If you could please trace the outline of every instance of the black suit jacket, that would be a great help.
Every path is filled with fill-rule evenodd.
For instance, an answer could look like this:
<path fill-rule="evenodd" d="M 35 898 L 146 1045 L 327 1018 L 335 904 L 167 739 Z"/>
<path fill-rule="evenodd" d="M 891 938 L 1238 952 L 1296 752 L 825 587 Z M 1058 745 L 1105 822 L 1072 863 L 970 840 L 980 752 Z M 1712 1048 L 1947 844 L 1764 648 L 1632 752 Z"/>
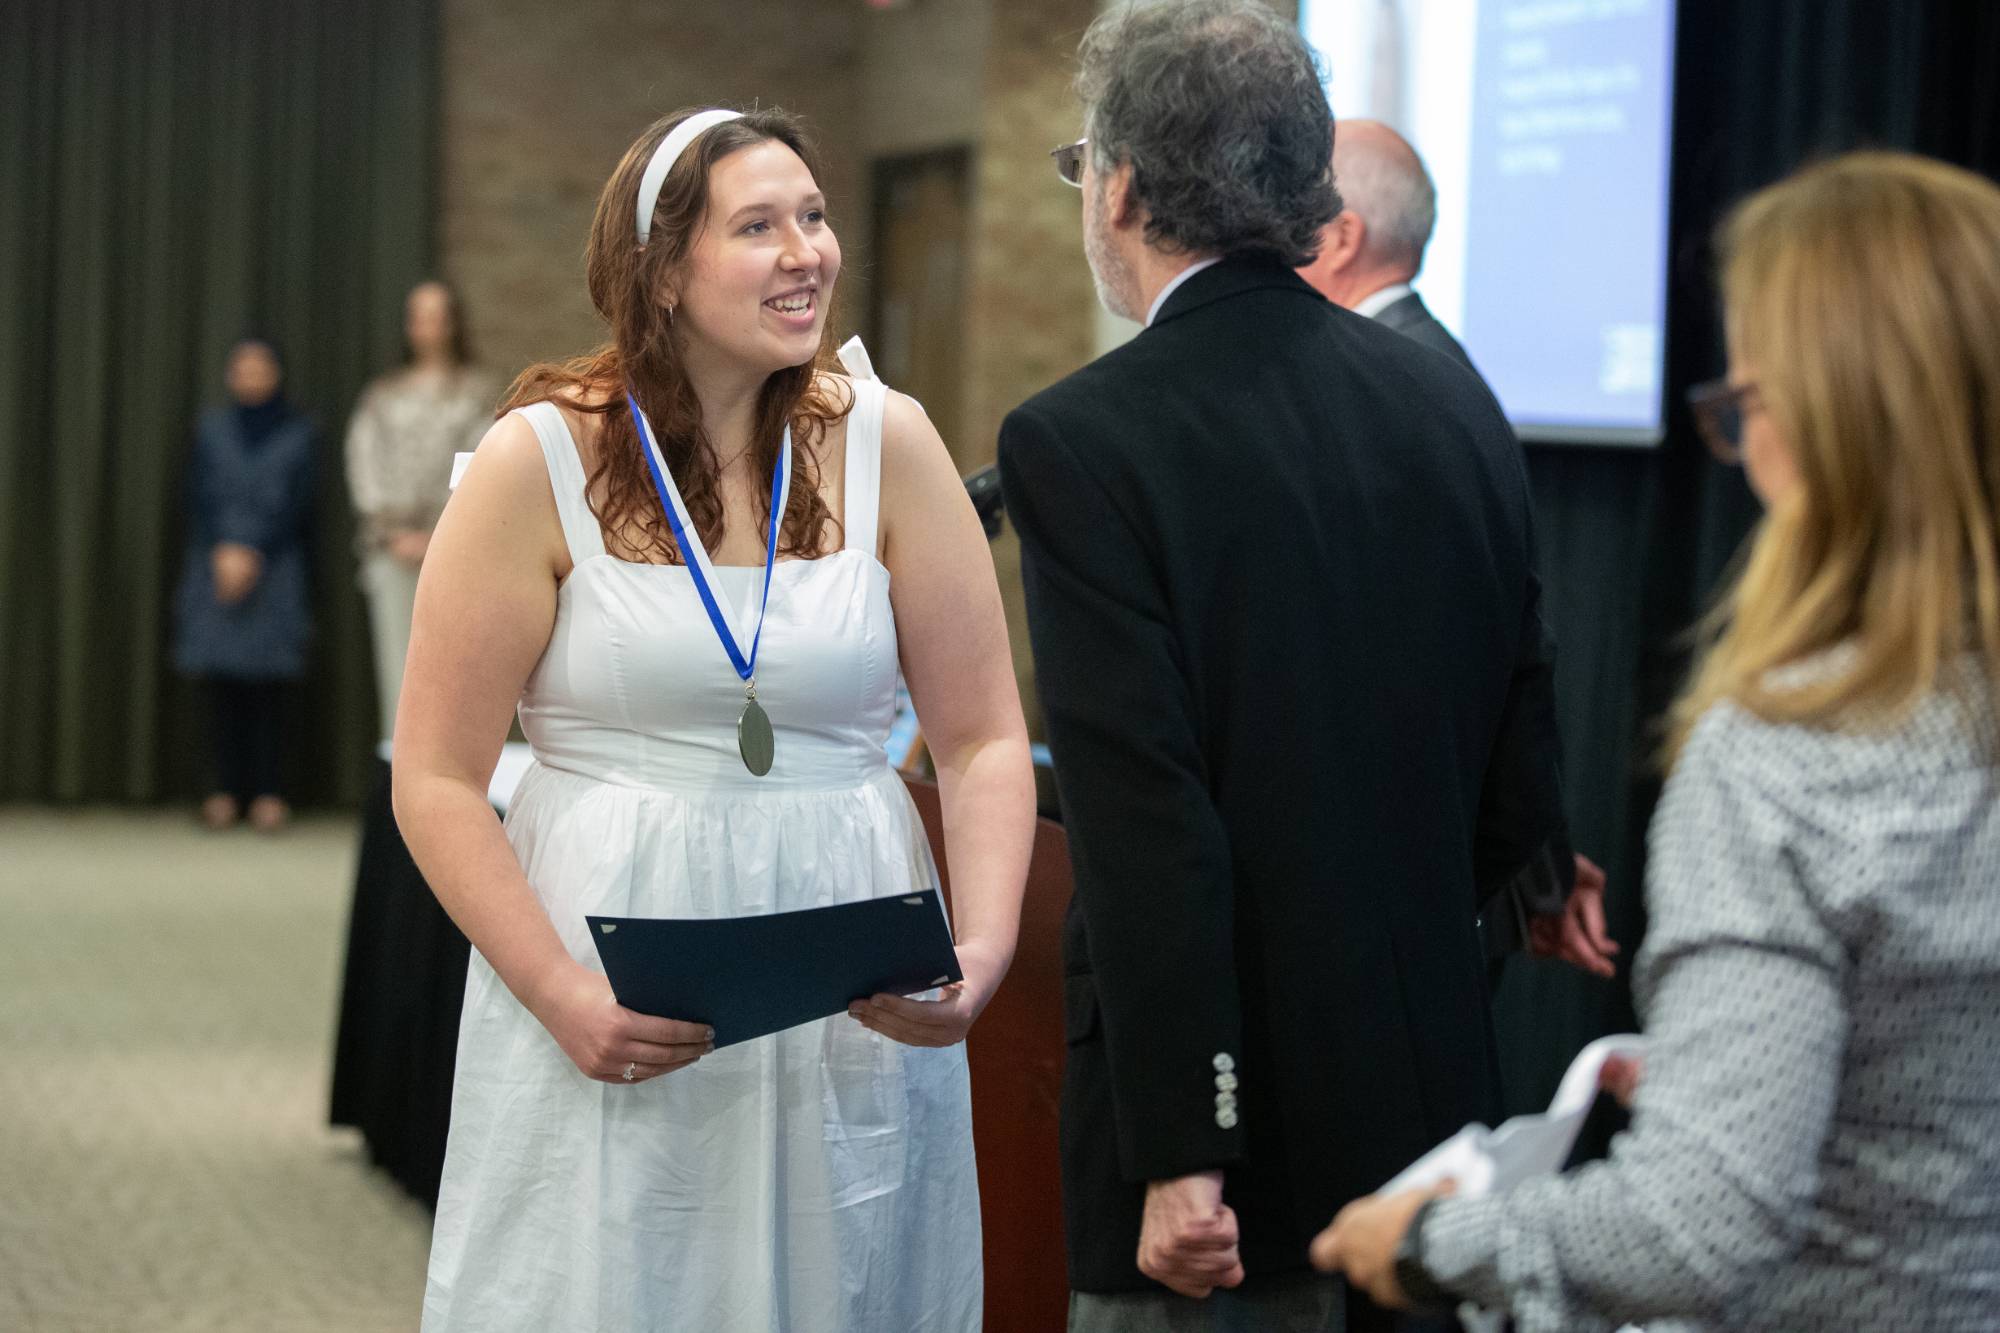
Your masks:
<path fill-rule="evenodd" d="M 1446 354 L 1478 375 L 1476 367 L 1461 343 L 1429 310 L 1419 294 L 1412 291 L 1377 312 L 1374 317 L 1377 321 L 1434 350 Z"/>
<path fill-rule="evenodd" d="M 1482 909 L 1481 932 L 1489 958 L 1497 959 L 1527 947 L 1529 920 L 1535 916 L 1561 913 L 1573 888 L 1575 859 L 1565 826 L 1531 859 L 1529 865 Z M 1491 390 L 1464 347 L 1413 290 L 1376 312 L 1374 319 L 1427 347 L 1453 358 Z M 1492 974 L 1497 984 L 1498 970 Z"/>
<path fill-rule="evenodd" d="M 1330 305 L 1282 265 L 1234 257 L 1189 279 L 1138 337 L 1016 408 L 1001 428 L 1000 463 L 1008 510 L 1018 524 L 1038 679 L 1077 879 L 1065 935 L 1067 1060 L 1062 1107 L 1063 1172 L 1071 1284 L 1084 1292 L 1143 1289 L 1135 1258 L 1144 1182 L 1221 1166 L 1251 1273 L 1304 1267 L 1308 1240 L 1347 1201 L 1374 1188 L 1445 1136 L 1498 1110 L 1497 1070 L 1474 910 L 1545 842 L 1558 820 L 1550 646 L 1539 616 L 1523 465 L 1509 428 L 1476 380 L 1385 327 Z"/>

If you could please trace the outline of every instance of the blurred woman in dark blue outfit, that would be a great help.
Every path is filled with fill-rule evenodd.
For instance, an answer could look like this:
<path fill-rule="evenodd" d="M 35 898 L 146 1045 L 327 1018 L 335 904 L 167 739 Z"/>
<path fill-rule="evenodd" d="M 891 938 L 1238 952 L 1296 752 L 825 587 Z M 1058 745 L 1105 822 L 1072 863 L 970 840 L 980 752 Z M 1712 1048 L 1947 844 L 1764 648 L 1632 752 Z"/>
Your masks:
<path fill-rule="evenodd" d="M 176 599 L 175 667 L 204 686 L 215 782 L 201 810 L 204 822 L 217 829 L 234 823 L 247 806 L 252 824 L 266 832 L 281 827 L 290 813 L 283 795 L 283 755 L 290 686 L 303 676 L 313 626 L 309 598 L 308 541 L 318 440 L 315 425 L 288 404 L 282 394 L 283 365 L 277 347 L 265 338 L 240 340 L 230 351 L 225 378 L 234 403 L 207 412 L 198 423 L 187 481 L 188 537 Z"/>

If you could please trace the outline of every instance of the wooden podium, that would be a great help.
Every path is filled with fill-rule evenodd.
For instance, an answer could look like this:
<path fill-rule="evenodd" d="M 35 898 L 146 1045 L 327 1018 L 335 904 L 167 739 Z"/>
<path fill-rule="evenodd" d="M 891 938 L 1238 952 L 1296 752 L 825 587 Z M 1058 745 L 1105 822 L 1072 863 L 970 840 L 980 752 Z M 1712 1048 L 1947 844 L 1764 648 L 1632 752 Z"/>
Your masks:
<path fill-rule="evenodd" d="M 1007 977 L 968 1038 L 974 1133 L 978 1162 L 985 1258 L 985 1327 L 988 1333 L 1042 1333 L 1065 1328 L 1068 1302 L 1059 1180 L 1057 1106 L 1064 1058 L 1061 926 L 1071 893 L 1072 878 L 1065 833 L 1059 824 L 1040 818 L 1033 847 L 1015 957 Z M 924 823 L 949 902 L 940 797 L 935 783 L 905 778 Z"/>

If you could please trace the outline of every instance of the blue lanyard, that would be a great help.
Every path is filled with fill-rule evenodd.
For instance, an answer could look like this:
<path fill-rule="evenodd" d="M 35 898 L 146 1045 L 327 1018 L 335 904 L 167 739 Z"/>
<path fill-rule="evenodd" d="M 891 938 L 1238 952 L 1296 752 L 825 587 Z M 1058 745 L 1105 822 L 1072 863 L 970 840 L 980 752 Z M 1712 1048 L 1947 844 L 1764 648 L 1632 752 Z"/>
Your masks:
<path fill-rule="evenodd" d="M 741 649 L 714 593 L 714 567 L 685 509 L 684 502 L 658 448 L 648 422 L 629 389 L 625 395 L 645 451 L 644 456 L 656 490 L 699 597 L 737 674 L 749 687 L 750 697 L 754 698 L 754 674 L 776 555 L 777 542 L 788 497 L 793 443 L 788 425 L 784 431 L 780 454 L 774 467 L 766 560 L 757 624 L 747 657 Z"/>

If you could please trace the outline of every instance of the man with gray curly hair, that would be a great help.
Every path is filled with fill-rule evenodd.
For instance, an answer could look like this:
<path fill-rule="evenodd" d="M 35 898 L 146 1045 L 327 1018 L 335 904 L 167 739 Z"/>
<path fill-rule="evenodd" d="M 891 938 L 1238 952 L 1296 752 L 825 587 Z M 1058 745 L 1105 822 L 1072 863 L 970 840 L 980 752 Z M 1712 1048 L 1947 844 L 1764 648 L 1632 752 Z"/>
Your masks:
<path fill-rule="evenodd" d="M 1340 212 L 1340 199 L 1325 165 L 1334 140 L 1330 114 L 1300 115 L 1306 94 L 1321 97 L 1318 72 L 1302 41 L 1272 40 L 1291 31 L 1265 10 L 1199 3 L 1155 6 L 1155 13 L 1116 12 L 1093 25 L 1082 42 L 1077 92 L 1088 109 L 1089 160 L 1122 163 L 1128 184 L 1112 207 L 1101 189 L 1086 192 L 1084 241 L 1100 300 L 1114 315 L 1149 323 L 1154 309 L 1138 304 L 1140 291 L 1167 290 L 1173 279 L 1229 250 L 1269 253 L 1295 265 L 1308 261 L 1317 246 L 1320 225 Z M 1142 247 L 1118 244 L 1143 202 Z M 1208 59 L 1197 68 L 1187 60 L 1183 35 L 1198 37 Z M 1237 96 L 1218 100 L 1215 94 L 1233 89 Z"/>
<path fill-rule="evenodd" d="M 1010 412 L 1000 435 L 1001 483 L 1021 536 L 1030 628 L 1076 878 L 1064 941 L 1067 1056 L 1061 1114 L 1071 1330 L 1330 1330 L 1398 1327 L 1389 1315 L 1312 1271 L 1306 1246 L 1326 1218 L 1462 1126 L 1498 1110 L 1497 1068 L 1475 920 L 1479 903 L 1525 864 L 1560 820 L 1549 643 L 1538 616 L 1525 479 L 1512 432 L 1474 378 L 1381 325 L 1330 305 L 1296 275 L 1340 204 L 1329 169 L 1334 131 L 1315 59 L 1292 27 L 1255 0 L 1191 0 L 1104 13 L 1080 47 L 1085 138 L 1054 153 L 1063 180 L 1082 189 L 1084 245 L 1105 306 L 1146 324 L 1138 336 Z"/>

